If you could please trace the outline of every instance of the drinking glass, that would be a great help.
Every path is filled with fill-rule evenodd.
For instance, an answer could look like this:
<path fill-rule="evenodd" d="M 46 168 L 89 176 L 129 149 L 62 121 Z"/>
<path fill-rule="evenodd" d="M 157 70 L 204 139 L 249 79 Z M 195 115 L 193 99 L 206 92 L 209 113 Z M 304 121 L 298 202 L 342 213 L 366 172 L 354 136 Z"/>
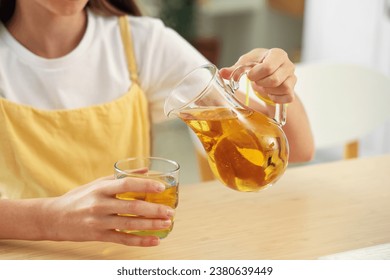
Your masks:
<path fill-rule="evenodd" d="M 169 159 L 154 157 L 146 157 L 144 158 L 128 158 L 117 161 L 114 166 L 116 179 L 127 177 L 150 179 L 162 182 L 167 188 L 161 193 L 128 192 L 115 195 L 117 198 L 123 200 L 139 200 L 166 205 L 174 209 L 177 207 L 179 198 L 179 173 L 180 167 L 178 163 Z M 166 229 L 153 230 L 119 229 L 117 230 L 119 231 L 141 236 L 157 236 L 160 238 L 165 238 L 171 231 L 173 227 L 174 217 L 172 217 L 172 223 L 170 227 Z M 131 213 L 121 213 L 117 215 L 137 217 Z"/>

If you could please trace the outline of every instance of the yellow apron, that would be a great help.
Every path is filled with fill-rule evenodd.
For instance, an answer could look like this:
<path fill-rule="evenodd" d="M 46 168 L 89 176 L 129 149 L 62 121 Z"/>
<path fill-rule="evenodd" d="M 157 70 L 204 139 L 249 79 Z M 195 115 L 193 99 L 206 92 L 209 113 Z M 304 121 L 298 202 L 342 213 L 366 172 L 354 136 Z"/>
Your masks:
<path fill-rule="evenodd" d="M 89 182 L 99 177 L 113 174 L 113 165 L 118 159 L 135 156 L 148 156 L 150 152 L 150 127 L 147 101 L 144 94 L 139 85 L 136 62 L 134 56 L 130 28 L 126 17 L 119 17 L 119 23 L 132 85 L 126 94 L 115 100 L 104 104 L 68 110 L 42 110 L 19 104 L 0 98 L 0 193 L 3 197 L 14 198 L 28 198 L 33 197 L 56 196 L 63 194 L 71 189 Z"/>

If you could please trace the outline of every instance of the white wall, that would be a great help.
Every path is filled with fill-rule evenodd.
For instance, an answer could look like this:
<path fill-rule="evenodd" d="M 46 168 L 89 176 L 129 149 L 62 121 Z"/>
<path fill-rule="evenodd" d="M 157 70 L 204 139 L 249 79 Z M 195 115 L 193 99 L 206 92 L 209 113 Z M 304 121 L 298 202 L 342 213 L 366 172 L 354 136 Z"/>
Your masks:
<path fill-rule="evenodd" d="M 353 0 L 329 0 L 325 1 L 313 0 L 306 0 L 303 38 L 302 57 L 303 62 L 309 62 L 321 60 L 348 62 L 360 64 L 375 68 L 390 77 L 390 0 L 361 0 L 357 1 Z M 378 128 L 361 139 L 361 156 L 371 156 L 390 152 L 390 120 L 385 124 L 378 124 Z M 334 150 L 324 152 L 324 154 L 332 154 Z M 366 98 L 370 98 L 369 91 Z"/>

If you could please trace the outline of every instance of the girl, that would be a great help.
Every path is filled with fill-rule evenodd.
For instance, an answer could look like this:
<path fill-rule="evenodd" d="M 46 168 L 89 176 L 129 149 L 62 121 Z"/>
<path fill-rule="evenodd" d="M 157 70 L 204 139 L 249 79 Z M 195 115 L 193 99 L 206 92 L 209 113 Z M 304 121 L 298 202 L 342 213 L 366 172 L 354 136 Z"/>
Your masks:
<path fill-rule="evenodd" d="M 112 164 L 118 159 L 128 156 L 148 156 L 150 143 L 149 121 L 158 119 L 162 112 L 162 104 L 170 90 L 186 73 L 208 61 L 172 30 L 164 27 L 160 20 L 140 16 L 139 9 L 132 0 L 1 0 L 0 57 L 0 192 L 4 199 L 0 199 L 0 239 L 89 241 L 94 240 L 112 242 L 136 246 L 153 246 L 159 244 L 159 238 L 150 236 L 141 237 L 114 231 L 115 228 L 138 229 L 159 229 L 169 227 L 174 210 L 166 206 L 139 201 L 124 201 L 116 199 L 114 194 L 128 192 L 161 192 L 165 187 L 156 181 L 128 179 L 114 180 L 112 176 L 104 177 L 112 172 Z M 299 99 L 294 97 L 294 66 L 284 51 L 279 49 L 256 49 L 240 57 L 236 65 L 220 70 L 227 79 L 235 66 L 252 61 L 261 62 L 248 73 L 254 88 L 267 94 L 276 103 L 288 103 L 288 123 L 284 128 L 290 144 L 290 161 L 305 161 L 313 156 L 313 143 L 308 121 Z M 121 217 L 115 213 L 132 213 L 143 218 Z M 257 105 L 257 109 L 272 114 L 272 106 L 264 107 Z"/>

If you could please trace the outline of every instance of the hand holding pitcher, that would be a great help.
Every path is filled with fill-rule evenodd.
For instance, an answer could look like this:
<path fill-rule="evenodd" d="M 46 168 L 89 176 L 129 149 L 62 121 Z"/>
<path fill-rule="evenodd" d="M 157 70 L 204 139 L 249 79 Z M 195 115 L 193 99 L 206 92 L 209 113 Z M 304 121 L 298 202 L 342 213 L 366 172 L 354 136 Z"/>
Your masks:
<path fill-rule="evenodd" d="M 281 123 L 276 122 L 267 116 L 244 105 L 235 97 L 235 81 L 231 79 L 227 84 L 223 79 L 214 65 L 209 64 L 194 70 L 186 76 L 174 89 L 166 100 L 164 109 L 167 116 L 177 116 L 187 124 L 196 134 L 201 142 L 208 156 L 208 161 L 214 175 L 225 185 L 235 190 L 247 192 L 258 191 L 276 182 L 284 172 L 288 161 L 288 144 L 287 139 L 281 127 Z"/>
<path fill-rule="evenodd" d="M 297 78 L 294 73 L 295 65 L 290 61 L 286 52 L 281 49 L 263 49 L 259 48 L 253 50 L 246 54 L 240 57 L 238 61 L 232 66 L 227 68 L 223 68 L 219 71 L 223 79 L 230 79 L 234 70 L 243 65 L 257 63 L 248 71 L 247 76 L 250 81 L 252 81 L 252 86 L 255 92 L 262 95 L 262 97 L 270 100 L 274 103 L 281 104 L 289 103 L 293 102 L 295 96 L 294 87 L 297 81 Z"/>

